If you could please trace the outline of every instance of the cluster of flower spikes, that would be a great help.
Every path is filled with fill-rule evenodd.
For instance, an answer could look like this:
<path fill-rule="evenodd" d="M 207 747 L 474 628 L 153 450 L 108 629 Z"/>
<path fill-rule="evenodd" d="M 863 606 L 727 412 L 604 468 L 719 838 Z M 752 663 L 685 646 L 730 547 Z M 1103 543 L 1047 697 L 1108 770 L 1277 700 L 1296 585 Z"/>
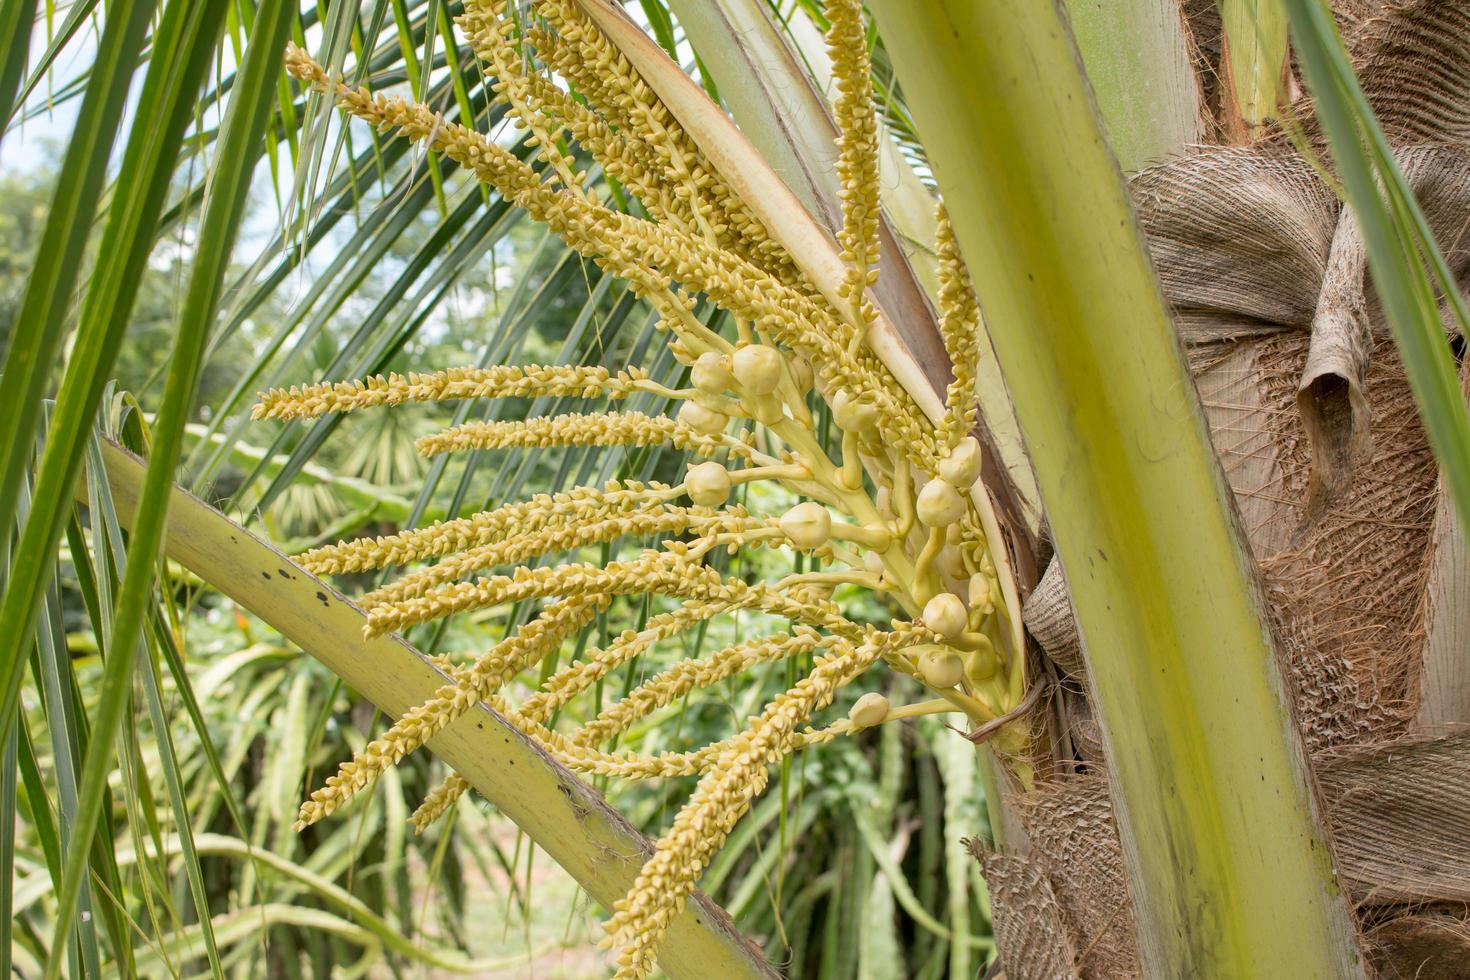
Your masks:
<path fill-rule="evenodd" d="M 977 307 L 946 220 L 939 221 L 940 331 L 955 368 L 942 419 L 932 423 L 864 341 L 876 313 L 868 292 L 878 274 L 878 132 L 859 0 L 829 2 L 843 221 L 838 243 L 848 271 L 836 305 L 811 284 L 799 259 L 768 234 L 755 209 L 731 190 L 690 135 L 575 0 L 540 0 L 511 13 L 497 0 L 469 0 L 459 23 L 537 155 L 527 162 L 489 138 L 419 105 L 341 84 L 294 46 L 287 54 L 288 71 L 359 119 L 443 153 L 630 287 L 655 310 L 689 379 L 685 388 L 660 384 L 635 367 L 507 365 L 312 385 L 265 392 L 253 413 L 257 419 L 293 420 L 415 402 L 538 397 L 622 400 L 637 395 L 678 407 L 670 415 L 609 411 L 460 425 L 419 440 L 424 454 L 551 446 L 667 446 L 693 457 L 679 485 L 621 481 L 549 494 L 423 528 L 319 548 L 298 556 L 303 568 L 327 576 L 406 566 L 407 573 L 361 597 L 371 635 L 510 603 L 541 603 L 541 612 L 469 662 L 439 660 L 448 682 L 339 768 L 302 806 L 298 828 L 317 822 L 372 784 L 377 776 L 480 703 L 489 703 L 563 764 L 579 772 L 636 779 L 699 774 L 701 780 L 606 926 L 623 979 L 648 975 L 660 939 L 730 831 L 767 783 L 769 765 L 791 752 L 882 723 L 942 711 L 961 711 L 974 723 L 999 718 L 1019 701 L 1022 665 L 1007 641 L 1012 625 L 973 490 L 982 458 L 974 437 Z M 658 709 L 765 663 L 811 662 L 809 672 L 731 737 L 687 752 L 608 751 L 603 747 Z M 659 671 L 568 733 L 562 708 L 644 653 L 715 618 L 744 611 L 784 618 L 789 627 Z M 554 671 L 542 665 L 621 597 L 660 596 L 673 606 Z M 722 574 L 706 561 L 713 551 L 778 546 L 809 555 L 824 568 L 754 585 Z M 883 694 L 866 693 L 833 721 L 814 723 L 842 688 L 880 661 L 936 696 L 895 707 Z M 885 629 L 851 620 L 831 598 L 843 584 L 871 590 L 905 612 Z M 779 514 L 756 514 L 729 501 L 737 486 L 771 480 L 806 500 Z M 589 157 L 636 198 L 644 218 L 605 206 L 579 164 Z M 449 810 L 470 784 L 456 773 L 427 795 L 412 821 L 421 829 Z M 570 560 L 584 549 L 626 540 L 662 541 L 634 556 L 595 564 Z M 821 447 L 811 409 L 814 388 L 842 434 L 837 460 Z M 699 296 L 728 313 L 733 340 L 693 316 Z M 511 704 L 511 681 L 537 667 L 545 675 L 528 697 Z M 568 560 L 530 567 L 526 563 L 558 555 Z"/>

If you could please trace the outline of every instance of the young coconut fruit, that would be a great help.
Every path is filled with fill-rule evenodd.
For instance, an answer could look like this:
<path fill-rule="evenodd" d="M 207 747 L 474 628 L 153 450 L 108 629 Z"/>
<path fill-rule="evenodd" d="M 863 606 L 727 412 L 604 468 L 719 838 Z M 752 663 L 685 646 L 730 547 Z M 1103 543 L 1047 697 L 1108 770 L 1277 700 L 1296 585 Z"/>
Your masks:
<path fill-rule="evenodd" d="M 782 381 L 783 359 L 781 354 L 776 348 L 759 344 L 750 344 L 735 351 L 731 361 L 733 374 L 744 392 L 756 396 L 762 396 L 774 393 Z"/>
<path fill-rule="evenodd" d="M 960 520 L 964 514 L 966 507 L 964 499 L 954 486 L 942 479 L 936 478 L 928 481 L 921 490 L 916 501 L 916 514 L 920 522 L 927 527 L 946 527 Z"/>
<path fill-rule="evenodd" d="M 729 390 L 734 381 L 727 357 L 714 351 L 707 351 L 696 359 L 691 369 L 691 381 L 696 389 L 709 395 L 719 395 Z"/>
<path fill-rule="evenodd" d="M 782 532 L 796 547 L 803 549 L 816 549 L 822 547 L 830 540 L 832 524 L 830 512 L 822 505 L 813 501 L 808 501 L 791 508 L 780 518 L 779 525 Z"/>
<path fill-rule="evenodd" d="M 714 435 L 723 431 L 728 423 L 728 417 L 694 401 L 685 401 L 681 406 L 676 416 L 678 421 L 688 426 L 697 432 L 707 435 Z"/>
<path fill-rule="evenodd" d="M 869 401 L 854 397 L 845 391 L 841 391 L 833 398 L 832 405 L 833 419 L 843 431 L 863 436 L 871 435 L 876 431 L 878 419 L 878 408 Z"/>
<path fill-rule="evenodd" d="M 926 684 L 938 690 L 946 690 L 959 684 L 965 673 L 965 665 L 959 654 L 950 649 L 931 644 L 920 656 L 918 663 L 918 671 Z"/>
<path fill-rule="evenodd" d="M 712 461 L 697 463 L 690 467 L 686 474 L 685 489 L 691 499 L 696 505 L 710 507 L 720 507 L 727 500 L 732 486 L 732 482 L 728 471 L 722 464 Z"/>
<path fill-rule="evenodd" d="M 890 710 L 890 700 L 881 693 L 870 692 L 861 696 L 853 705 L 849 711 L 848 718 L 856 727 L 865 728 L 877 725 L 884 721 Z"/>
<path fill-rule="evenodd" d="M 983 460 L 981 446 L 973 436 L 965 436 L 937 467 L 938 476 L 946 482 L 959 489 L 968 489 L 980 478 Z"/>
<path fill-rule="evenodd" d="M 968 613 L 961 599 L 952 593 L 945 592 L 933 596 L 923 608 L 922 617 L 923 623 L 942 637 L 948 642 L 953 642 L 963 635 L 968 625 Z"/>

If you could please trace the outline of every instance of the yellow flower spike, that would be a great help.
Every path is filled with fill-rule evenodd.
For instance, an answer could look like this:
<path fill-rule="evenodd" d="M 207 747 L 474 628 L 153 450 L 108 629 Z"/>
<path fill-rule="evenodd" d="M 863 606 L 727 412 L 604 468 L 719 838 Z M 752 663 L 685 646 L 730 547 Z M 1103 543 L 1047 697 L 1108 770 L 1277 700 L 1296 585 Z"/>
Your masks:
<path fill-rule="evenodd" d="M 876 692 L 869 692 L 860 697 L 849 710 L 848 719 L 856 728 L 868 728 L 882 723 L 889 715 L 891 708 L 889 699 L 883 694 Z"/>
<path fill-rule="evenodd" d="M 720 448 L 728 448 L 736 455 L 750 458 L 750 451 L 736 441 L 700 433 L 674 419 L 637 412 L 570 414 L 521 420 L 466 423 L 417 440 L 416 447 L 421 455 L 428 457 L 450 452 L 493 449 L 556 446 L 650 446 L 666 444 L 711 455 Z"/>
<path fill-rule="evenodd" d="M 605 648 L 594 650 L 582 660 L 562 669 L 542 683 L 541 689 L 525 701 L 516 714 L 518 721 L 545 722 L 555 712 L 614 670 L 645 652 L 659 642 L 673 637 L 733 607 L 725 603 L 688 603 L 671 612 L 660 614 L 649 620 L 642 630 L 626 630 Z"/>
<path fill-rule="evenodd" d="M 779 525 L 782 532 L 793 545 L 800 549 L 815 549 L 826 545 L 832 536 L 833 524 L 830 513 L 827 508 L 816 502 L 808 501 L 790 508 L 780 519 Z"/>
<path fill-rule="evenodd" d="M 718 767 L 724 754 L 735 742 L 738 736 L 688 751 L 651 754 L 632 752 L 609 753 L 588 747 L 539 723 L 517 720 L 524 733 L 570 770 L 584 774 L 625 779 L 662 779 L 704 774 Z M 806 728 L 786 736 L 778 748 L 778 756 L 810 746 L 821 744 L 854 731 L 850 721 L 843 719 L 821 729 Z M 509 715 L 509 707 L 493 696 L 489 701 L 496 710 Z"/>
<path fill-rule="evenodd" d="M 500 508 L 391 535 L 358 539 L 313 549 L 296 556 L 295 561 L 315 575 L 340 575 L 411 563 L 505 540 L 511 536 L 535 532 L 544 528 L 584 522 L 598 522 L 643 509 L 658 508 L 683 492 L 664 484 L 612 483 L 603 488 L 579 487 L 564 493 L 535 495 L 528 500 L 506 505 Z"/>
<path fill-rule="evenodd" d="M 428 794 L 420 805 L 411 815 L 409 819 L 417 833 L 422 834 L 434 823 L 444 816 L 457 801 L 470 787 L 469 781 L 457 773 L 452 773 Z"/>
<path fill-rule="evenodd" d="M 967 629 L 969 617 L 964 604 L 957 595 L 945 592 L 934 596 L 924 605 L 922 617 L 924 624 L 935 632 L 947 642 L 952 642 L 960 638 Z"/>
<path fill-rule="evenodd" d="M 539 111 L 540 107 L 530 89 L 528 80 L 527 59 L 510 48 L 507 43 L 480 44 L 476 50 L 489 61 L 494 70 L 495 79 L 492 88 L 511 108 L 521 127 L 530 130 L 534 138 L 532 142 L 566 187 L 580 189 L 581 179 L 574 169 L 574 163 L 558 148 L 560 125 L 554 131 L 546 125 L 550 117 Z M 508 39 L 515 26 L 511 21 L 501 21 L 499 33 Z M 490 12 L 496 17 L 503 13 L 504 3 L 491 4 Z"/>
<path fill-rule="evenodd" d="M 646 551 L 635 560 L 610 562 L 605 566 L 582 564 L 517 569 L 515 575 L 483 577 L 475 581 L 447 585 L 429 594 L 374 608 L 367 611 L 365 633 L 375 636 L 461 612 L 536 598 L 660 594 L 683 599 L 739 604 L 814 625 L 842 635 L 851 635 L 858 628 L 831 603 L 804 603 L 780 594 L 765 584 L 750 585 L 738 579 L 722 577 L 717 570 L 685 560 L 668 552 Z"/>
<path fill-rule="evenodd" d="M 706 659 L 682 661 L 656 675 L 602 711 L 573 735 L 573 742 L 589 747 L 595 747 L 618 735 L 653 711 L 677 701 L 694 689 L 706 688 L 739 674 L 757 664 L 783 660 L 811 652 L 823 643 L 821 635 L 806 627 L 798 627 L 795 633 L 762 637 L 726 648 Z"/>
<path fill-rule="evenodd" d="M 435 588 L 486 568 L 519 565 L 536 556 L 569 551 L 622 538 L 697 531 L 704 535 L 742 532 L 763 526 L 759 519 L 749 517 L 742 507 L 734 507 L 712 515 L 695 509 L 676 507 L 651 507 L 605 519 L 554 523 L 542 530 L 530 525 L 524 534 L 472 548 L 447 557 L 436 564 L 416 571 L 364 595 L 358 604 L 368 609 L 427 594 Z"/>
<path fill-rule="evenodd" d="M 958 491 L 950 484 L 937 478 L 927 482 L 920 492 L 916 501 L 915 511 L 919 521 L 926 527 L 942 529 L 958 521 L 966 513 L 966 503 Z"/>
<path fill-rule="evenodd" d="M 864 328 L 875 316 L 863 297 L 879 259 L 878 138 L 866 34 L 860 0 L 828 0 L 824 8 L 830 24 L 826 39 L 838 92 L 833 114 L 839 130 L 837 172 L 844 223 L 837 238 L 850 269 L 841 290 L 851 303 L 853 320 Z"/>
<path fill-rule="evenodd" d="M 940 204 L 937 214 L 936 248 L 938 263 L 940 330 L 952 367 L 953 379 L 946 392 L 946 414 L 939 426 L 937 441 L 941 447 L 953 446 L 973 430 L 978 416 L 979 396 L 976 382 L 979 355 L 980 317 L 978 304 L 945 208 Z"/>
<path fill-rule="evenodd" d="M 725 466 L 717 462 L 710 461 L 696 464 L 690 467 L 687 473 L 684 485 L 691 500 L 697 505 L 712 507 L 720 506 L 727 500 L 733 485 L 731 475 Z"/>
<path fill-rule="evenodd" d="M 514 676 L 558 647 L 567 636 L 589 623 L 609 599 L 603 596 L 589 598 L 575 597 L 559 602 L 497 644 L 473 665 L 455 672 L 452 683 L 441 687 L 431 699 L 407 712 L 381 737 L 374 740 L 347 762 L 302 804 L 295 827 L 298 831 L 329 815 L 373 782 L 383 772 L 474 707 Z"/>
<path fill-rule="evenodd" d="M 768 765 L 778 757 L 785 742 L 812 713 L 831 702 L 835 692 L 909 635 L 905 630 L 872 636 L 859 647 L 848 646 L 818 660 L 811 674 L 773 702 L 721 755 L 718 765 L 707 773 L 641 870 L 629 895 L 619 902 L 605 927 L 609 942 L 620 946 L 618 979 L 645 978 L 652 968 L 656 949 L 674 916 L 680 911 L 706 865 L 769 779 Z"/>
<path fill-rule="evenodd" d="M 302 419 L 404 403 L 489 398 L 533 397 L 605 397 L 619 399 L 640 390 L 663 394 L 668 390 L 648 380 L 645 372 L 632 368 L 614 373 L 601 366 L 520 366 L 500 365 L 486 368 L 458 367 L 428 374 L 373 376 L 357 381 L 329 382 L 260 393 L 258 402 L 252 409 L 252 419 Z"/>

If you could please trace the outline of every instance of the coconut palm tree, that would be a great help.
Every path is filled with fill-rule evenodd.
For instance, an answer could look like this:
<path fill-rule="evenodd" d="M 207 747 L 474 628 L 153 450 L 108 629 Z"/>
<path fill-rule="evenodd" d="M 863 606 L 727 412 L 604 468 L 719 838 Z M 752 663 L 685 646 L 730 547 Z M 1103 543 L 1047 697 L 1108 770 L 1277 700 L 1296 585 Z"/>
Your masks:
<path fill-rule="evenodd" d="M 1108 130 L 1130 167 L 1135 226 L 1065 22 L 1055 10 L 873 3 L 880 44 L 852 2 L 812 11 L 829 38 L 829 67 L 755 3 L 677 4 L 706 80 L 741 128 L 666 54 L 681 51 L 672 19 L 646 3 L 654 40 L 610 3 L 467 4 L 459 35 L 443 9 L 334 6 L 323 14 L 266 3 L 242 17 L 237 70 L 204 85 L 219 13 L 178 0 L 149 31 L 147 4 L 110 7 L 6 367 L 4 510 L 23 499 L 0 621 L 7 629 L 4 731 L 12 727 L 24 659 L 95 414 L 151 241 L 203 202 L 175 351 L 155 420 L 147 474 L 113 449 L 95 450 L 89 487 L 114 493 L 130 538 L 97 705 L 67 806 L 69 843 L 52 868 L 61 901 L 47 972 L 57 972 L 77 907 L 98 901 L 86 868 L 172 494 L 167 552 L 283 630 L 400 720 L 311 797 L 300 822 L 315 824 L 431 735 L 457 772 L 422 802 L 425 826 L 473 787 L 516 817 L 609 908 L 622 973 L 755 975 L 768 971 L 692 888 L 785 754 L 907 718 L 959 712 L 987 784 L 988 843 L 977 848 L 992 898 L 1006 976 L 1287 972 L 1328 975 L 1415 973 L 1457 954 L 1466 888 L 1462 739 L 1423 728 L 1464 719 L 1460 613 L 1466 421 L 1446 342 L 1465 322 L 1457 292 L 1465 15 L 1447 0 L 1336 11 L 1347 53 L 1314 3 L 1288 3 L 1295 46 L 1272 5 L 1139 2 L 1119 19 L 1150 44 L 1117 48 L 1077 4 L 1078 41 Z M 288 421 L 239 490 L 264 509 L 290 489 L 348 411 L 425 400 L 459 404 L 429 451 L 562 444 L 470 491 L 481 460 L 436 464 L 404 525 L 414 525 L 445 477 L 487 507 L 449 524 L 308 552 L 294 571 L 170 487 L 203 359 L 248 331 L 260 351 L 191 445 L 189 464 L 200 487 L 251 430 L 238 411 L 255 390 L 286 383 L 331 316 L 362 304 L 361 323 L 319 377 L 370 377 L 393 363 L 455 283 L 478 268 L 527 212 L 594 265 L 553 246 L 531 267 L 476 356 L 444 372 L 270 391 L 255 414 Z M 795 667 L 751 726 L 697 751 L 616 753 L 599 745 L 688 692 L 775 660 Z M 778 615 L 794 627 L 667 667 L 560 730 L 556 713 L 652 643 L 735 608 Z M 119 182 L 148 192 L 112 199 L 30 493 L 24 475 L 86 242 L 129 77 L 143 49 L 151 56 Z M 646 862 L 625 828 L 557 764 L 599 775 L 704 775 Z M 430 663 L 384 635 L 449 613 L 546 598 L 539 619 L 513 614 L 489 656 Z M 265 146 L 295 161 L 289 222 L 226 292 L 251 169 Z M 683 601 L 557 672 L 557 652 L 629 592 Z M 721 573 L 712 548 L 792 547 L 812 563 L 763 587 Z M 366 594 L 366 620 L 310 578 L 443 558 Z M 553 308 L 572 277 L 584 278 L 561 349 L 522 354 L 527 310 Z M 969 973 L 968 898 L 951 875 L 947 957 L 924 968 Z M 894 676 L 833 721 L 812 717 L 879 659 Z M 440 211 L 433 231 L 386 282 L 384 258 L 426 205 Z M 250 319 L 315 260 L 321 268 L 268 331 Z M 209 178 L 169 196 L 179 158 L 213 144 Z M 331 228 L 372 181 L 381 204 L 343 243 Z M 915 214 L 930 192 L 909 164 L 919 153 L 950 210 L 933 225 Z M 571 550 L 561 566 L 459 583 L 465 575 Z M 34 7 L 5 5 L 13 53 L 26 48 Z M 665 552 L 619 558 L 614 541 L 673 533 Z M 528 700 L 502 701 L 502 685 L 545 660 Z M 854 588 L 886 601 L 891 628 L 858 616 Z M 201 87 L 220 124 L 183 139 Z M 576 396 L 632 410 L 550 417 Z M 529 487 L 579 485 L 573 496 L 512 504 Z M 1148 84 L 1170 86 L 1158 115 L 1136 111 Z M 366 670 L 349 637 L 365 626 L 379 665 Z M 652 449 L 666 444 L 720 461 L 684 465 Z M 25 72 L 12 56 L 0 81 L 8 105 Z M 506 119 L 528 131 L 517 143 L 487 137 Z M 306 628 L 314 593 L 332 628 Z M 332 101 L 373 128 L 334 123 Z M 413 103 L 373 98 L 400 83 Z M 96 959 L 95 925 L 74 940 Z M 830 115 L 819 81 L 835 79 Z"/>

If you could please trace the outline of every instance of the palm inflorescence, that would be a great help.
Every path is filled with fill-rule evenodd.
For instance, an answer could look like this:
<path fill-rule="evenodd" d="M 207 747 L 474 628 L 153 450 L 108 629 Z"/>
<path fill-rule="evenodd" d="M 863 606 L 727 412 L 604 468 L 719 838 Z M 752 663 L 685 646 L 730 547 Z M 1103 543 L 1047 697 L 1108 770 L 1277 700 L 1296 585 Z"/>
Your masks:
<path fill-rule="evenodd" d="M 858 0 L 829 3 L 843 222 L 836 241 L 846 270 L 837 289 L 819 290 L 798 253 L 768 233 L 757 202 L 743 200 L 669 108 L 583 8 L 571 0 L 540 0 L 528 8 L 471 0 L 460 23 L 512 118 L 529 133 L 535 156 L 524 160 L 485 134 L 447 121 L 430 107 L 344 85 L 298 48 L 287 52 L 288 71 L 358 119 L 446 155 L 630 288 L 657 313 L 671 352 L 689 370 L 687 388 L 658 383 L 637 367 L 506 365 L 321 384 L 265 393 L 256 418 L 297 419 L 415 402 L 534 397 L 620 399 L 649 394 L 677 407 L 670 415 L 617 411 L 462 424 L 419 440 L 425 456 L 516 447 L 666 446 L 687 451 L 693 460 L 678 484 L 624 480 L 574 488 L 418 529 L 314 549 L 299 558 L 308 571 L 335 576 L 404 565 L 412 570 L 361 597 L 373 635 L 508 603 L 541 603 L 540 612 L 468 664 L 444 660 L 448 683 L 349 761 L 301 806 L 300 828 L 330 815 L 385 770 L 481 702 L 488 702 L 561 763 L 579 772 L 628 778 L 700 775 L 697 785 L 607 923 L 608 943 L 620 947 L 618 977 L 647 976 L 660 938 L 737 821 L 767 784 L 770 764 L 795 750 L 915 715 L 957 710 L 976 725 L 1003 717 L 1020 703 L 1025 683 L 1007 569 L 980 476 L 982 454 L 975 438 L 978 309 L 947 222 L 939 220 L 940 328 L 954 370 L 942 413 L 930 419 L 869 342 L 878 259 L 878 139 L 864 29 Z M 692 751 L 649 754 L 607 748 L 638 721 L 694 692 L 774 662 L 809 664 L 809 670 L 732 736 Z M 672 664 L 566 732 L 561 710 L 654 645 L 744 611 L 785 620 L 783 629 Z M 675 605 L 557 669 L 545 669 L 531 694 L 512 705 L 508 682 L 541 664 L 621 597 L 661 596 Z M 809 556 L 812 570 L 754 584 L 722 573 L 711 560 L 719 551 L 785 547 Z M 914 681 L 915 700 L 900 706 L 871 693 L 831 720 L 818 720 L 844 687 L 880 663 Z M 904 613 L 884 627 L 848 617 L 833 595 L 855 586 Z M 736 488 L 767 480 L 804 500 L 776 515 L 730 501 Z M 626 538 L 654 539 L 657 546 L 618 560 L 529 563 Z M 449 808 L 469 785 L 454 774 L 413 815 L 421 829 Z M 841 434 L 828 453 L 813 408 L 823 402 Z M 697 314 L 705 302 L 724 312 L 729 337 Z M 611 184 L 636 203 L 620 210 L 601 198 Z M 1018 753 L 1025 736 L 1012 733 L 1000 749 Z M 578 168 L 590 157 L 603 181 Z"/>

